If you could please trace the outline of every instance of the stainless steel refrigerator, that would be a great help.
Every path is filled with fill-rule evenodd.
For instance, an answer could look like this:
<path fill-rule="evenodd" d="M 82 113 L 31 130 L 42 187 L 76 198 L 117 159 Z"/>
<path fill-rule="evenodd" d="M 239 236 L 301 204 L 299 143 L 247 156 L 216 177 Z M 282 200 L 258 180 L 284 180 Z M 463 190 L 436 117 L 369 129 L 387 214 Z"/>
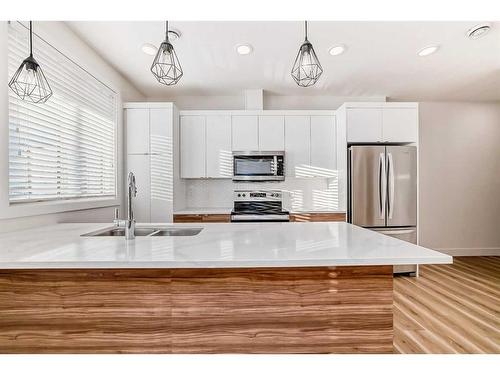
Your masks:
<path fill-rule="evenodd" d="M 353 145 L 348 148 L 348 222 L 406 241 L 417 244 L 417 156 L 416 147 L 412 146 L 380 145 Z M 416 274 L 418 267 L 413 265 L 394 266 L 394 273 L 407 273 Z"/>

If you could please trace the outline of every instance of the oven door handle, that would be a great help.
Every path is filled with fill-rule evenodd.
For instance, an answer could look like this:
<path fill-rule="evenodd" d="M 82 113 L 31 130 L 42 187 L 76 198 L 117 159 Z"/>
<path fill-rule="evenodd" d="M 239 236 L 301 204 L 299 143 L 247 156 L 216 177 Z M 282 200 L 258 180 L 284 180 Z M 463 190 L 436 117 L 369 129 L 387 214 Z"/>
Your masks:
<path fill-rule="evenodd" d="M 290 218 L 288 214 L 275 214 L 263 215 L 239 214 L 232 214 L 231 217 L 231 221 L 289 221 Z"/>

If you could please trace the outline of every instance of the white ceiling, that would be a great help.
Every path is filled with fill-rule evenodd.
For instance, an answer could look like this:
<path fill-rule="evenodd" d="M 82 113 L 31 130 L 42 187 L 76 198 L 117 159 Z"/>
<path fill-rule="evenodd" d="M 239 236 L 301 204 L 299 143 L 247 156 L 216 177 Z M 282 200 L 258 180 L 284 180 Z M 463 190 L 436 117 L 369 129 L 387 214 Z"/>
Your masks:
<path fill-rule="evenodd" d="M 181 31 L 182 37 L 173 43 L 185 74 L 177 86 L 167 87 L 157 83 L 149 70 L 153 57 L 142 53 L 141 46 L 146 42 L 159 45 L 164 35 L 164 22 L 96 22 L 83 22 L 67 22 L 70 27 L 149 98 L 159 99 L 183 95 L 239 95 L 245 88 L 262 88 L 268 92 L 279 95 L 387 96 L 393 99 L 408 100 L 500 100 L 500 22 L 492 23 L 493 27 L 489 34 L 477 40 L 467 39 L 466 32 L 475 22 L 309 22 L 309 37 L 324 68 L 324 74 L 313 88 L 299 88 L 289 74 L 303 37 L 303 22 L 281 21 L 269 22 L 171 22 L 170 27 Z M 417 57 L 417 51 L 430 44 L 440 44 L 441 48 L 436 54 L 426 57 Z M 251 55 L 241 56 L 235 52 L 235 46 L 241 43 L 250 43 L 255 50 Z M 332 46 L 341 42 L 349 48 L 342 56 L 330 56 L 327 50 Z"/>

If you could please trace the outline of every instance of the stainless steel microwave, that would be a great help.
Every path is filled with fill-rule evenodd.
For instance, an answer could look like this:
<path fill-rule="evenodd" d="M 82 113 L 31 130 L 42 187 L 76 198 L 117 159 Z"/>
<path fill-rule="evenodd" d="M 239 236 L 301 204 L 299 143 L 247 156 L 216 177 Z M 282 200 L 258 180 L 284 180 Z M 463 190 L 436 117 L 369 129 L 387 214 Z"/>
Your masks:
<path fill-rule="evenodd" d="M 285 155 L 285 151 L 233 151 L 233 181 L 281 181 L 285 179 L 285 166 L 284 161 Z"/>

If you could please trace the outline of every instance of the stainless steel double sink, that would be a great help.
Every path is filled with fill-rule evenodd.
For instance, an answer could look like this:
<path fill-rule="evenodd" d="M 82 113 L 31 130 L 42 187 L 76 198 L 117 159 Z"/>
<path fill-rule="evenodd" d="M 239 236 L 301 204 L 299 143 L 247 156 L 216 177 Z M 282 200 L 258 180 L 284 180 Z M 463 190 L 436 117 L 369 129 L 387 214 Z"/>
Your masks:
<path fill-rule="evenodd" d="M 193 236 L 199 234 L 203 228 L 192 228 L 156 227 L 135 227 L 135 236 L 142 237 L 172 236 Z M 102 229 L 84 234 L 80 235 L 87 237 L 95 237 L 118 236 L 125 236 L 125 229 L 116 227 L 110 227 Z"/>

